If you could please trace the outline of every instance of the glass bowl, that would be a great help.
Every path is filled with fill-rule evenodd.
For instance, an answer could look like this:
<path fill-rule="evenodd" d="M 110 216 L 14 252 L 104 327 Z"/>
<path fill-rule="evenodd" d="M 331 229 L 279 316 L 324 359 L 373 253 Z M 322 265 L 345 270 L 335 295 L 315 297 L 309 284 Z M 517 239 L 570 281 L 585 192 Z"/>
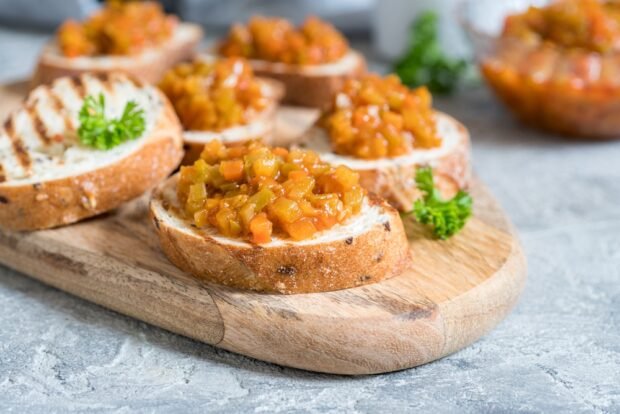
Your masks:
<path fill-rule="evenodd" d="M 517 118 L 529 125 L 559 134 L 598 139 L 620 139 L 620 53 L 614 52 L 604 54 L 583 50 L 562 48 L 551 44 L 530 43 L 514 39 L 507 39 L 500 36 L 505 18 L 509 15 L 525 10 L 531 5 L 544 6 L 551 1 L 498 0 L 465 0 L 459 6 L 459 18 L 473 46 L 474 55 L 483 77 L 498 97 Z"/>

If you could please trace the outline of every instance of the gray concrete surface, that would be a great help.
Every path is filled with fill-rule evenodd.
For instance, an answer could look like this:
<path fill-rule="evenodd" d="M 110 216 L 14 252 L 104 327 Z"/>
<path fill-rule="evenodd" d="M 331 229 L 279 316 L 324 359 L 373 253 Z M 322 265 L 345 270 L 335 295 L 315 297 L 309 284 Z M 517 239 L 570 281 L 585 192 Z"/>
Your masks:
<path fill-rule="evenodd" d="M 439 105 L 461 119 L 473 133 L 475 168 L 504 206 L 519 230 L 528 258 L 530 275 L 526 291 L 514 312 L 493 332 L 464 351 L 425 366 L 392 374 L 353 378 L 319 375 L 267 364 L 189 340 L 95 306 L 0 267 L 0 412 L 31 413 L 110 412 L 242 412 L 375 413 L 379 412 L 490 413 L 620 412 L 620 143 L 569 142 L 517 127 L 483 89 L 476 89 Z M 0 34 L 0 82 L 27 76 L 43 36 L 1 29 Z"/>

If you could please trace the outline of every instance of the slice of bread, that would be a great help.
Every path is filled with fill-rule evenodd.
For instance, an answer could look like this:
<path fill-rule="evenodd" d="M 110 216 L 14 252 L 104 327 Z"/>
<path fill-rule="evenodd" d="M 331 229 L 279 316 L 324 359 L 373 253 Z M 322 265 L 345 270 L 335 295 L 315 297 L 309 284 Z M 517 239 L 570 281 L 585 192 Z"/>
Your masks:
<path fill-rule="evenodd" d="M 326 109 L 332 105 L 334 95 L 340 90 L 347 79 L 359 77 L 366 72 L 366 60 L 358 51 L 351 50 L 337 62 L 318 65 L 294 65 L 282 63 L 258 60 L 249 60 L 256 76 L 271 78 L 282 82 L 285 88 L 284 104 Z"/>
<path fill-rule="evenodd" d="M 383 201 L 371 195 L 359 214 L 344 223 L 322 232 L 310 239 L 297 242 L 275 238 L 267 244 L 255 245 L 247 242 L 218 235 L 215 229 L 197 229 L 180 214 L 176 194 L 177 176 L 173 176 L 155 190 L 150 206 L 150 212 L 159 236 L 163 250 L 173 264 L 192 275 L 213 282 L 241 289 L 263 292 L 288 294 L 333 291 L 373 283 L 400 274 L 409 263 L 409 248 L 402 222 L 397 212 Z"/>
<path fill-rule="evenodd" d="M 61 54 L 56 43 L 52 42 L 45 46 L 40 56 L 32 81 L 32 88 L 41 84 L 48 84 L 58 77 L 69 76 L 76 76 L 86 72 L 95 73 L 107 73 L 120 71 L 149 83 L 155 83 L 159 81 L 166 71 L 176 64 L 193 56 L 196 47 L 202 38 L 203 32 L 199 25 L 187 23 L 180 23 L 174 33 L 173 37 L 160 47 L 149 49 L 136 56 L 91 56 L 68 58 Z"/>
<path fill-rule="evenodd" d="M 426 150 L 415 150 L 409 154 L 397 157 L 374 160 L 368 160 L 332 153 L 330 140 L 325 130 L 317 126 L 313 127 L 307 134 L 300 145 L 304 147 L 318 152 L 323 160 L 332 164 L 341 164 L 347 166 L 360 174 L 360 183 L 369 191 L 379 195 L 387 200 L 396 208 L 402 211 L 407 211 L 411 209 L 414 201 L 420 195 L 415 182 L 415 173 L 417 168 L 423 166 L 432 166 L 434 174 L 435 183 L 445 197 L 451 197 L 460 189 L 466 188 L 469 184 L 471 177 L 470 154 L 470 138 L 467 129 L 460 123 L 448 115 L 437 112 L 437 121 L 438 133 L 442 138 L 442 143 L 440 147 Z"/>
<path fill-rule="evenodd" d="M 168 101 L 159 90 L 120 73 L 96 76 L 84 74 L 76 78 L 59 78 L 51 84 L 38 87 L 29 94 L 22 106 L 9 115 L 0 131 L 0 227 L 13 230 L 29 230 L 49 228 L 67 224 L 108 211 L 154 187 L 177 167 L 182 157 L 182 140 L 180 124 Z M 121 144 L 107 151 L 94 149 L 81 144 L 77 136 L 78 114 L 86 96 L 104 94 L 106 115 L 110 117 L 119 117 L 128 101 L 134 100 L 144 112 L 146 127 L 141 137 Z"/>
<path fill-rule="evenodd" d="M 261 85 L 267 98 L 269 99 L 270 103 L 267 107 L 260 112 L 253 115 L 251 120 L 248 124 L 231 127 L 220 131 L 183 131 L 185 156 L 183 160 L 184 165 L 191 164 L 198 159 L 206 143 L 215 139 L 219 139 L 226 144 L 238 144 L 252 140 L 259 139 L 263 140 L 266 144 L 272 144 L 274 137 L 276 122 L 276 113 L 279 101 L 281 100 L 284 93 L 284 88 L 281 83 L 270 79 L 260 79 Z"/>

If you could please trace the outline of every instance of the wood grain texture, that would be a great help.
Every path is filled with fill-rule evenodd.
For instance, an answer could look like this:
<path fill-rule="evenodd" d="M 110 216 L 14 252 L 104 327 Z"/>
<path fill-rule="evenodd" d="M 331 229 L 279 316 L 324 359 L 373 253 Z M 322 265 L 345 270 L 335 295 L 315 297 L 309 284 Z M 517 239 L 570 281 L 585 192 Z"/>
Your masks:
<path fill-rule="evenodd" d="M 192 278 L 170 264 L 161 252 L 154 230 L 146 214 L 146 196 L 128 204 L 109 214 L 64 228 L 30 233 L 0 232 L 0 262 L 46 283 L 85 299 L 168 330 L 235 352 L 279 364 L 315 371 L 343 374 L 368 374 L 392 371 L 415 366 L 440 358 L 473 342 L 502 320 L 515 303 L 525 283 L 526 267 L 521 247 L 504 213 L 481 183 L 475 181 L 472 188 L 475 199 L 475 216 L 461 234 L 446 242 L 432 240 L 423 228 L 411 222 L 406 223 L 414 265 L 404 274 L 377 284 L 335 292 L 286 296 L 249 293 L 210 284 Z M 0 90 L 0 117 L 17 104 L 20 88 L 11 85 Z M 294 121 L 290 111 L 281 115 L 300 128 L 310 124 Z"/>

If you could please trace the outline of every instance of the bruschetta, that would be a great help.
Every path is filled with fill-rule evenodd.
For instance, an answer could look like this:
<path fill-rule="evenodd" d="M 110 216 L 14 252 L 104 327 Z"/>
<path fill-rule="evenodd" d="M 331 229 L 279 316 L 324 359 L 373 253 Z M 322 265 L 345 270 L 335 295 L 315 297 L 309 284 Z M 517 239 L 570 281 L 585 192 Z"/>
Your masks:
<path fill-rule="evenodd" d="M 465 127 L 455 119 L 432 108 L 430 95 L 425 88 L 411 90 L 402 85 L 394 74 L 381 79 L 378 75 L 368 75 L 359 80 L 349 81 L 336 97 L 334 106 L 307 132 L 300 145 L 317 152 L 325 162 L 344 165 L 359 173 L 362 187 L 386 199 L 398 210 L 409 211 L 420 194 L 417 189 L 415 179 L 416 169 L 422 166 L 432 166 L 436 184 L 445 197 L 451 197 L 461 189 L 467 188 L 471 178 L 469 133 Z"/>
<path fill-rule="evenodd" d="M 164 182 L 154 193 L 150 206 L 151 215 L 164 252 L 175 265 L 199 278 L 240 289 L 286 294 L 319 292 L 349 288 L 379 281 L 400 274 L 409 263 L 409 248 L 402 222 L 397 212 L 380 198 L 366 193 L 359 185 L 357 174 L 344 166 L 334 167 L 323 162 L 312 151 L 269 148 L 258 142 L 251 142 L 242 146 L 226 147 L 217 140 L 206 146 L 200 159 L 191 167 L 182 167 L 181 172 Z"/>
<path fill-rule="evenodd" d="M 98 76 L 85 74 L 75 78 L 68 77 L 58 78 L 49 85 L 41 85 L 29 93 L 22 106 L 9 115 L 0 130 L 0 227 L 12 230 L 37 230 L 65 225 L 109 211 L 151 189 L 165 178 L 178 166 L 183 154 L 180 124 L 166 97 L 155 87 L 146 85 L 122 73 L 112 73 Z M 112 128 L 105 120 L 119 118 L 129 120 L 118 128 L 132 129 L 136 134 L 123 143 L 121 132 L 110 136 L 114 143 L 101 141 Z M 86 136 L 85 119 L 92 121 L 90 135 L 94 142 L 87 144 L 81 139 Z M 98 118 L 91 118 L 92 108 L 84 106 L 87 101 L 100 105 Z M 109 144 L 109 150 L 100 148 Z"/>
<path fill-rule="evenodd" d="M 42 84 L 49 84 L 53 79 L 64 76 L 76 76 L 86 72 L 95 73 L 123 72 L 150 83 L 157 83 L 167 70 L 178 62 L 191 58 L 203 35 L 202 29 L 197 25 L 178 21 L 176 17 L 164 13 L 156 2 L 112 2 L 83 22 L 67 21 L 60 28 L 53 40 L 44 47 L 38 61 L 32 81 L 32 87 Z"/>
<path fill-rule="evenodd" d="M 239 56 L 248 58 L 257 76 L 274 78 L 284 84 L 286 92 L 282 103 L 286 104 L 325 109 L 331 105 L 334 95 L 340 90 L 347 79 L 359 77 L 366 72 L 366 61 L 362 55 L 349 47 L 347 39 L 331 25 L 315 17 L 309 17 L 298 29 L 282 18 L 253 17 L 246 25 L 237 24 L 232 27 L 227 37 L 222 40 L 214 53 L 224 56 Z"/>
<path fill-rule="evenodd" d="M 239 58 L 206 59 L 198 58 L 191 62 L 179 64 L 166 73 L 158 86 L 169 98 L 184 128 L 185 154 L 183 164 L 191 164 L 198 158 L 205 144 L 217 138 L 228 145 L 237 144 L 252 140 L 261 139 L 270 144 L 274 134 L 276 110 L 283 93 L 283 87 L 279 82 L 265 78 L 255 78 L 251 67 L 245 59 Z"/>

